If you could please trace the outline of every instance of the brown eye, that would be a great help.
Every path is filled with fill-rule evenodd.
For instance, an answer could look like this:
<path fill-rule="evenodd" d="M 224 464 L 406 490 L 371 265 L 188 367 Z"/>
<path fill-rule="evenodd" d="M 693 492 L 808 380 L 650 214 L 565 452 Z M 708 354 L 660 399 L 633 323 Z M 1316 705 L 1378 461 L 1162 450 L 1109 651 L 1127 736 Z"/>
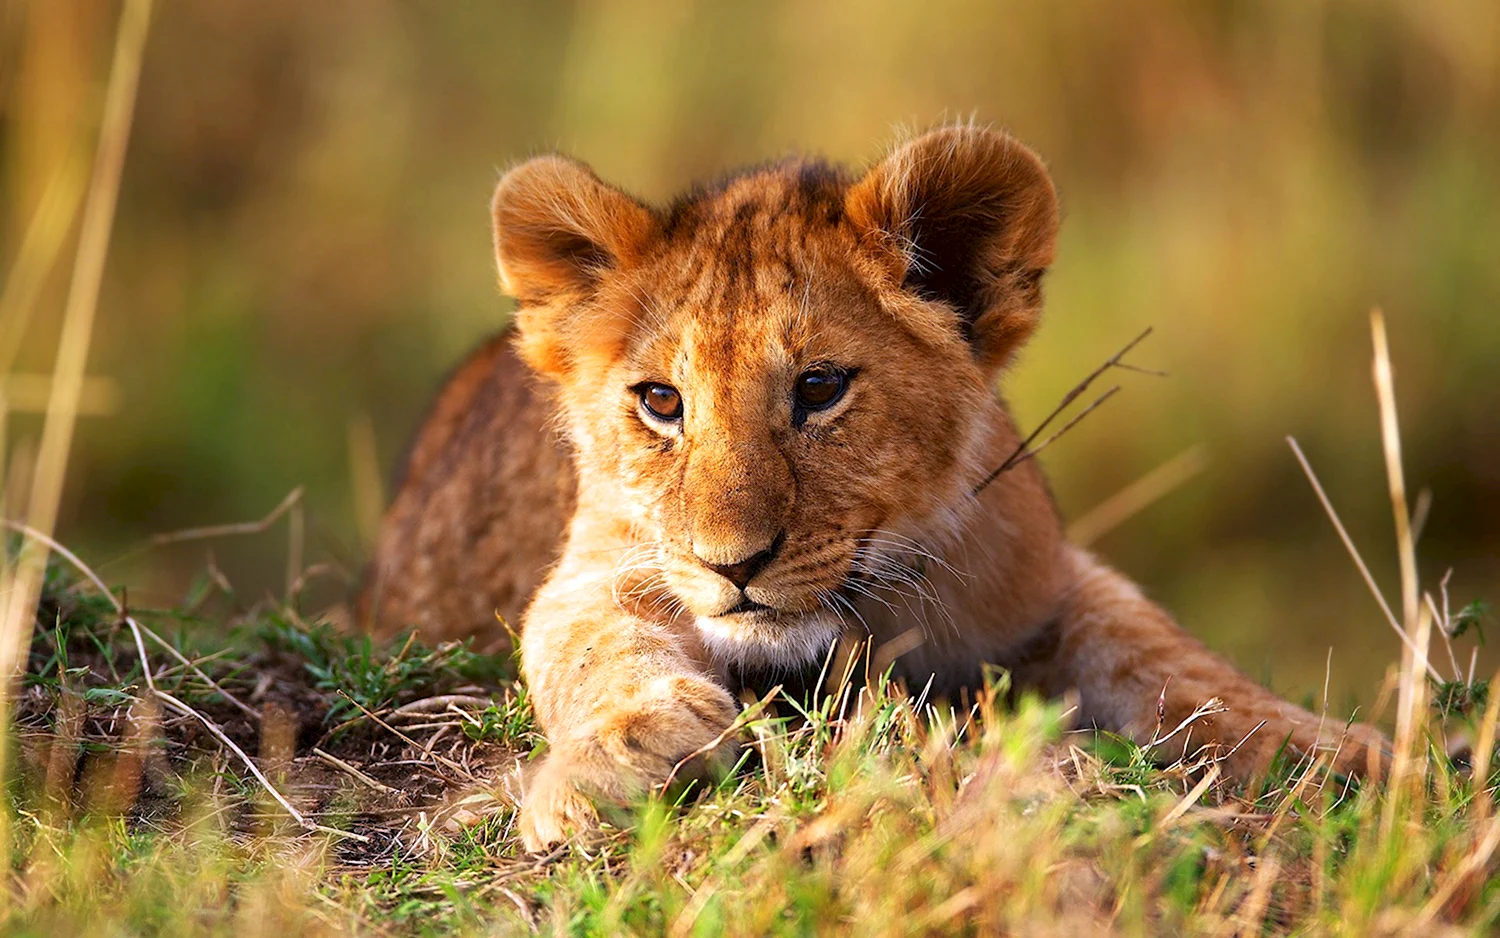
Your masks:
<path fill-rule="evenodd" d="M 847 385 L 849 374 L 843 370 L 824 367 L 812 369 L 803 373 L 797 378 L 795 391 L 797 405 L 804 410 L 812 411 L 827 408 L 837 401 L 843 394 Z"/>
<path fill-rule="evenodd" d="M 680 394 L 676 389 L 668 385 L 656 383 L 645 383 L 638 388 L 641 404 L 653 417 L 665 421 L 675 421 L 681 419 L 683 412 L 683 406 Z"/>

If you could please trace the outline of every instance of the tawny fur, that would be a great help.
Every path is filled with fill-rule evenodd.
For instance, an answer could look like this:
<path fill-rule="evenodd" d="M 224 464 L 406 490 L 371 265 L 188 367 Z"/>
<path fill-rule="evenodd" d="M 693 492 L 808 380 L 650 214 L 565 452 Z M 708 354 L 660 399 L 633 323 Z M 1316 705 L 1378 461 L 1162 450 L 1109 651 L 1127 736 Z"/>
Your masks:
<path fill-rule="evenodd" d="M 944 128 L 905 142 L 858 179 L 816 162 L 793 161 L 750 172 L 655 210 L 600 182 L 586 167 L 561 157 L 538 157 L 505 175 L 493 201 L 501 286 L 520 301 L 515 330 L 481 348 L 449 381 L 417 438 L 403 483 L 386 517 L 362 609 L 381 631 L 415 625 L 429 636 L 500 635 L 494 613 L 521 621 L 522 667 L 550 748 L 526 791 L 520 825 L 527 848 L 540 849 L 593 822 L 599 800 L 623 801 L 664 780 L 677 763 L 718 741 L 738 711 L 729 687 L 747 673 L 816 670 L 832 641 L 850 637 L 910 647 L 894 664 L 908 685 L 951 694 L 980 683 L 984 664 L 1010 667 L 1018 681 L 1053 694 L 1077 691 L 1083 721 L 1146 740 L 1216 696 L 1228 707 L 1172 744 L 1227 753 L 1226 770 L 1242 777 L 1264 767 L 1284 742 L 1293 754 L 1337 748 L 1336 768 L 1356 771 L 1384 746 L 1375 730 L 1318 717 L 1267 692 L 1184 633 L 1130 582 L 1065 541 L 1054 505 L 1034 461 L 1003 474 L 976 497 L 973 486 L 1015 449 L 1020 435 L 992 384 L 1036 324 L 1058 224 L 1057 196 L 1039 159 L 1004 133 L 969 126 Z M 834 365 L 851 375 L 844 396 L 825 411 L 798 410 L 793 389 L 801 372 Z M 682 420 L 662 422 L 641 409 L 642 383 L 669 384 L 682 395 Z M 728 758 L 732 739 L 697 761 L 706 769 Z"/>

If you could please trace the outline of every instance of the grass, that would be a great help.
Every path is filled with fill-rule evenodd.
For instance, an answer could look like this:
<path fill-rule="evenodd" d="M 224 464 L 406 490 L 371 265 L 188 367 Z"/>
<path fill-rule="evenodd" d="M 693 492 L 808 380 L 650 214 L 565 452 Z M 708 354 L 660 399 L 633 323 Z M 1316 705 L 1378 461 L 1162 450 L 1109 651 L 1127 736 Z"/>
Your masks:
<path fill-rule="evenodd" d="M 153 684 L 208 718 L 255 759 L 279 791 L 327 832 L 303 831 L 199 721 L 151 706 L 132 631 L 95 587 L 55 559 L 48 568 L 24 686 L 15 703 L 12 872 L 2 927 L 7 934 L 656 934 L 1278 934 L 1485 933 L 1500 924 L 1500 891 L 1489 877 L 1497 830 L 1491 785 L 1444 754 L 1459 729 L 1477 741 L 1469 761 L 1488 765 L 1496 712 L 1450 706 L 1446 724 L 1435 709 L 1423 723 L 1420 783 L 1403 788 L 1353 784 L 1287 761 L 1255 786 L 1230 786 L 1208 765 L 1159 766 L 1129 741 L 1069 730 L 1066 703 L 1009 697 L 1002 673 L 968 713 L 923 706 L 888 686 L 851 687 L 809 702 L 776 695 L 746 726 L 747 753 L 738 771 L 714 787 L 655 798 L 615 816 L 599 836 L 539 858 L 522 854 L 512 831 L 516 778 L 538 741 L 527 700 L 508 663 L 454 643 L 433 648 L 407 637 L 383 648 L 269 602 L 242 616 L 135 610 L 131 615 L 179 645 L 194 667 L 157 655 Z"/>
<path fill-rule="evenodd" d="M 1398 692 L 1395 772 L 1389 783 L 1356 784 L 1287 758 L 1250 786 L 1225 783 L 1212 763 L 1160 765 L 1131 741 L 1071 728 L 1067 703 L 1012 696 L 1002 672 L 968 711 L 920 704 L 886 684 L 842 685 L 813 701 L 771 695 L 745 719 L 745 759 L 718 785 L 668 791 L 613 815 L 600 833 L 540 857 L 522 853 L 512 830 L 526 763 L 543 744 L 512 663 L 456 643 L 431 648 L 408 636 L 387 647 L 310 618 L 296 604 L 301 554 L 289 558 L 288 599 L 239 610 L 196 595 L 181 610 L 138 610 L 30 539 L 5 544 L 0 664 L 21 659 L 16 693 L 2 693 L 0 929 L 12 935 L 428 935 L 525 933 L 714 935 L 893 934 L 1486 934 L 1500 927 L 1500 892 L 1493 875 L 1500 834 L 1492 759 L 1500 700 L 1449 651 L 1451 681 L 1426 657 L 1432 628 L 1448 643 L 1490 617 L 1482 604 L 1451 609 L 1418 592 L 1412 512 L 1407 511 L 1384 326 L 1377 323 L 1376 378 L 1402 567 L 1401 621 L 1386 605 L 1314 476 L 1318 493 L 1407 650 L 1390 683 Z M 120 33 L 41 447 L 31 465 L 9 455 L 8 480 L 33 478 L 26 518 L 45 538 L 53 527 L 77 411 L 150 3 L 131 0 Z M 62 177 L 2 298 L 7 329 L 23 332 L 39 279 L 54 260 L 71 177 Z M 262 522 L 235 528 L 262 531 L 283 512 L 300 529 L 300 503 L 294 495 Z"/>

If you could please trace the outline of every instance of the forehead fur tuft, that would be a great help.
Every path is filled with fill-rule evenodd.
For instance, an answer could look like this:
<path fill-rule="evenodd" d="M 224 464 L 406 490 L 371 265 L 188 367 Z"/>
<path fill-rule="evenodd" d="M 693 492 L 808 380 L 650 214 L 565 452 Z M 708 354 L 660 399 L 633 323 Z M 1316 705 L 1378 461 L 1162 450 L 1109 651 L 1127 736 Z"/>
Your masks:
<path fill-rule="evenodd" d="M 661 212 L 664 232 L 669 239 L 691 238 L 699 234 L 706 223 L 728 221 L 751 206 L 767 208 L 789 215 L 835 223 L 842 219 L 844 195 L 851 179 L 843 168 L 818 158 L 793 158 L 756 165 L 693 186 L 673 200 Z"/>

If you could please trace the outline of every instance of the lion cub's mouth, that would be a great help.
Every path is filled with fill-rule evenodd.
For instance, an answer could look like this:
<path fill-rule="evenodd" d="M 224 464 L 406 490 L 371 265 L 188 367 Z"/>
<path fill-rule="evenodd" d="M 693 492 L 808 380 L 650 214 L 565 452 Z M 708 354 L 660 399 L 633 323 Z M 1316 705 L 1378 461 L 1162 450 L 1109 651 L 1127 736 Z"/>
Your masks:
<path fill-rule="evenodd" d="M 724 617 L 736 615 L 757 614 L 765 614 L 776 615 L 780 611 L 772 607 L 755 601 L 746 596 L 741 599 L 737 604 L 719 615 L 719 617 Z"/>
<path fill-rule="evenodd" d="M 749 600 L 743 601 L 718 616 L 699 616 L 696 621 L 699 632 L 713 657 L 721 662 L 760 666 L 798 666 L 820 659 L 842 628 L 842 622 L 837 617 L 824 611 L 802 613 L 782 610 Z"/>

